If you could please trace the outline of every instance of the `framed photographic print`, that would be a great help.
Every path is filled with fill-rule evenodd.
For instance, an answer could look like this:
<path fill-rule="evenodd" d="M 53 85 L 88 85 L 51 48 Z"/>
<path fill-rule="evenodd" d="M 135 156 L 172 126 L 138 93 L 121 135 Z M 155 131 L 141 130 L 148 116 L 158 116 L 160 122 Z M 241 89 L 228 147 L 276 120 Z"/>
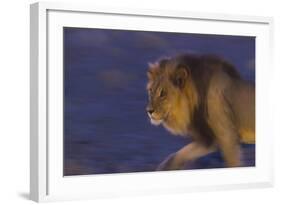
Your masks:
<path fill-rule="evenodd" d="M 50 3 L 37 3 L 31 5 L 31 105 L 30 198 L 36 201 L 45 201 L 149 194 L 271 186 L 273 181 L 272 144 L 273 133 L 270 128 L 271 113 L 262 108 L 269 106 L 268 92 L 270 88 L 270 76 L 272 72 L 272 19 L 268 17 L 260 17 L 197 13 L 178 11 L 164 11 L 112 8 L 97 8 L 93 5 Z"/>

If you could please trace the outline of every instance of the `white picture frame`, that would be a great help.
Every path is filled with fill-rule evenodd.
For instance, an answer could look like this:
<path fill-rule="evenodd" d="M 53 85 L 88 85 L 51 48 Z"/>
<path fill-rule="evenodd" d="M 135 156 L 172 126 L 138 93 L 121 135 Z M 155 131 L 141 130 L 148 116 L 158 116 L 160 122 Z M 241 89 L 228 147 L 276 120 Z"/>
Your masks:
<path fill-rule="evenodd" d="M 124 196 L 144 194 L 175 193 L 193 191 L 215 190 L 239 188 L 268 187 L 273 185 L 273 134 L 270 128 L 271 113 L 261 108 L 269 106 L 269 98 L 266 97 L 270 88 L 270 76 L 273 72 L 272 59 L 273 31 L 273 19 L 269 17 L 248 16 L 176 11 L 145 10 L 120 8 L 98 8 L 94 5 L 63 3 L 53 3 L 40 2 L 31 5 L 30 20 L 30 93 L 30 114 L 31 118 L 30 137 L 30 198 L 36 202 L 47 201 L 119 196 Z M 182 24 L 192 26 L 192 32 L 198 33 L 239 35 L 256 36 L 256 131 L 257 135 L 256 154 L 256 166 L 248 168 L 231 168 L 223 169 L 157 172 L 103 175 L 96 175 L 69 177 L 64 177 L 62 173 L 62 116 L 62 37 L 61 33 L 63 26 L 107 28 L 158 31 L 176 30 L 180 32 L 191 31 L 189 27 L 181 27 Z M 158 27 L 154 27 L 157 21 Z"/>

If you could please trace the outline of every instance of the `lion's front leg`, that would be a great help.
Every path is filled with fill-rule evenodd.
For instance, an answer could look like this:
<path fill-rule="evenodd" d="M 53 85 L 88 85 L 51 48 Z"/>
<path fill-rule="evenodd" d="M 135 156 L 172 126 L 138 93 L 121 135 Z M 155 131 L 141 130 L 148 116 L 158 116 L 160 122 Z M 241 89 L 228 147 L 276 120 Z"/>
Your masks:
<path fill-rule="evenodd" d="M 159 166 L 158 166 L 156 170 L 159 171 L 175 170 L 182 169 L 184 165 L 184 162 L 179 160 L 177 156 L 176 158 L 177 153 L 173 153 L 169 155 L 165 160 L 161 162 Z"/>
<path fill-rule="evenodd" d="M 195 160 L 216 150 L 214 146 L 207 147 L 196 142 L 192 142 L 181 149 L 175 153 L 174 153 L 170 155 L 158 166 L 156 170 L 158 171 L 171 170 L 176 170 L 183 169 L 188 162 Z"/>

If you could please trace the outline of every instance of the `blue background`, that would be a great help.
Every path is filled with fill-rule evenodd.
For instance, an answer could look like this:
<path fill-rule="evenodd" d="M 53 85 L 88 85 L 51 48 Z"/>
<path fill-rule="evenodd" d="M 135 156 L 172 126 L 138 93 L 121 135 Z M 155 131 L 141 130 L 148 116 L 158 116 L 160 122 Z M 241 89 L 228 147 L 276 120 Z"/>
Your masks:
<path fill-rule="evenodd" d="M 158 164 L 167 156 L 189 143 L 189 139 L 185 139 L 172 135 L 162 127 L 156 127 L 151 125 L 145 111 L 147 101 L 146 86 L 146 78 L 147 64 L 165 56 L 172 56 L 180 53 L 213 54 L 220 56 L 235 65 L 244 78 L 255 83 L 255 38 L 251 37 L 216 35 L 188 34 L 155 32 L 129 31 L 80 28 L 73 28 L 65 27 L 64 32 L 64 175 L 111 173 L 149 171 L 154 171 Z M 220 153 L 217 152 L 198 159 L 185 169 L 210 168 L 224 167 Z M 255 166 L 255 145 L 242 145 L 244 156 L 244 166 Z"/>

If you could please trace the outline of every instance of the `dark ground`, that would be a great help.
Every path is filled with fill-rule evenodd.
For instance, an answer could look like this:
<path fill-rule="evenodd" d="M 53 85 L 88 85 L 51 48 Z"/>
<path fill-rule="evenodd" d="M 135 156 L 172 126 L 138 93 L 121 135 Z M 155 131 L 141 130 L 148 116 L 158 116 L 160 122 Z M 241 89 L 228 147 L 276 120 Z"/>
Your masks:
<path fill-rule="evenodd" d="M 203 53 L 219 55 L 235 65 L 244 78 L 255 83 L 255 39 L 251 37 L 207 35 L 143 32 L 118 31 L 94 29 L 64 28 L 64 163 L 64 175 L 73 175 L 153 171 L 164 158 L 187 144 L 190 140 L 170 135 L 163 127 L 156 127 L 151 125 L 145 111 L 147 97 L 145 88 L 147 63 L 152 62 L 160 57 L 173 55 L 184 52 L 193 53 Z M 218 152 L 201 158 L 186 168 L 190 169 L 223 167 L 223 162 Z M 244 152 L 244 162 L 246 166 L 255 166 L 255 145 L 241 145 Z"/>

